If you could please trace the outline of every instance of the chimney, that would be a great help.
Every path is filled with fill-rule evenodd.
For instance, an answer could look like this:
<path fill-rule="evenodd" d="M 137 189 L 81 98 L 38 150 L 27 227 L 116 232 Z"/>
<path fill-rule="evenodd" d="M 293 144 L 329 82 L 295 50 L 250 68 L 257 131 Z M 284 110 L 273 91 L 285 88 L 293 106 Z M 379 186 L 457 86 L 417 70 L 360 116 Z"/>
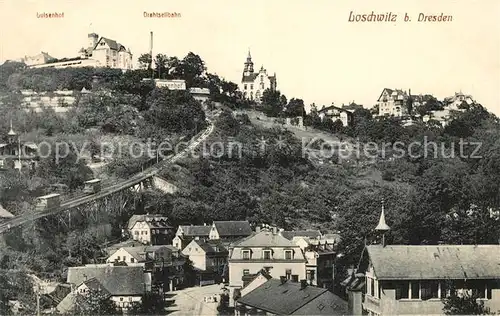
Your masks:
<path fill-rule="evenodd" d="M 300 287 L 302 290 L 306 288 L 307 286 L 307 280 L 303 279 L 301 280 L 300 281 Z"/>
<path fill-rule="evenodd" d="M 204 226 L 207 226 L 206 222 L 205 224 L 204 222 Z"/>
<path fill-rule="evenodd" d="M 272 229 L 273 236 L 274 235 L 278 234 L 277 233 L 277 227 L 273 226 Z"/>
<path fill-rule="evenodd" d="M 279 235 L 283 235 L 282 234 L 284 231 L 283 227 L 282 229 L 281 227 L 279 230 Z"/>
<path fill-rule="evenodd" d="M 260 233 L 261 229 L 261 227 L 260 226 L 256 226 L 255 231 L 256 233 Z"/>
<path fill-rule="evenodd" d="M 287 280 L 285 276 L 280 276 L 280 281 L 282 285 L 286 283 Z"/>

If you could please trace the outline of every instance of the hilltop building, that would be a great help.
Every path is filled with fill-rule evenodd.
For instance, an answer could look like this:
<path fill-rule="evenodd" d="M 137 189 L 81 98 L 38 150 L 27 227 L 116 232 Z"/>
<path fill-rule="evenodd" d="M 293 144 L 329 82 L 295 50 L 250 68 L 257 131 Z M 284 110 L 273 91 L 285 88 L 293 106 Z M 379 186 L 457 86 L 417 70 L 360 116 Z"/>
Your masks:
<path fill-rule="evenodd" d="M 254 72 L 254 66 L 251 55 L 249 50 L 246 62 L 244 64 L 244 68 L 241 83 L 239 88 L 242 92 L 245 99 L 255 101 L 260 104 L 263 93 L 266 89 L 276 90 L 277 86 L 276 73 L 272 76 L 268 75 L 267 71 L 262 65 L 258 72 Z"/>
<path fill-rule="evenodd" d="M 324 107 L 317 112 L 322 121 L 326 118 L 331 120 L 334 122 L 338 120 L 341 121 L 343 126 L 348 126 L 352 124 L 353 116 L 354 111 L 364 107 L 353 102 L 347 105 L 338 106 L 332 105 L 328 107 Z"/>
<path fill-rule="evenodd" d="M 82 47 L 78 53 L 78 56 L 73 58 L 66 58 L 49 62 L 48 60 L 41 64 L 35 64 L 30 67 L 32 68 L 50 68 L 85 67 L 106 67 L 125 70 L 131 69 L 133 68 L 132 59 L 132 54 L 130 49 L 119 43 L 115 40 L 100 36 L 96 33 L 88 34 L 88 42 L 87 47 Z"/>
<path fill-rule="evenodd" d="M 28 66 L 32 66 L 37 65 L 44 64 L 51 60 L 55 59 L 55 58 L 51 56 L 46 52 L 41 51 L 39 54 L 31 56 L 25 56 L 16 60 L 17 61 L 25 63 Z"/>

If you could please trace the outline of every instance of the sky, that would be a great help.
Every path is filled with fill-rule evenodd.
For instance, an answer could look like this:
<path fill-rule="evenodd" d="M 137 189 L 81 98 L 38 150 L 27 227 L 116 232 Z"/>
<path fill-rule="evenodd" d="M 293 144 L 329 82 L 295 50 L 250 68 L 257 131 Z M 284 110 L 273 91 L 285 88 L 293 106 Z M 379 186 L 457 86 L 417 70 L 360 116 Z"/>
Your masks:
<path fill-rule="evenodd" d="M 132 51 L 135 62 L 140 55 L 149 51 L 150 30 L 154 32 L 154 54 L 183 57 L 190 51 L 199 55 L 206 63 L 208 71 L 238 83 L 241 79 L 244 61 L 250 48 L 256 70 L 263 65 L 270 75 L 276 73 L 278 89 L 289 98 L 302 98 L 307 106 L 314 102 L 317 106 L 355 102 L 369 108 L 375 104 L 383 88 L 411 89 L 412 94 L 432 94 L 441 99 L 460 91 L 469 94 L 495 114 L 500 115 L 500 6 L 499 0 L 390 0 L 371 1 L 335 0 L 255 0 L 251 1 L 217 0 L 151 0 L 143 1 L 99 0 L 73 1 L 63 0 L 0 0 L 0 62 L 38 53 L 44 51 L 57 58 L 77 56 L 79 48 L 87 46 L 87 34 L 92 32 L 116 40 Z M 352 10 L 352 15 L 376 13 L 397 15 L 396 22 L 348 22 Z M 417 22 L 420 13 L 427 15 L 452 15 L 452 22 Z M 145 18 L 144 12 L 177 12 L 181 16 L 174 18 Z M 63 18 L 47 19 L 37 18 L 37 13 L 65 12 Z M 404 21 L 405 12 L 412 19 L 408 22 Z"/>

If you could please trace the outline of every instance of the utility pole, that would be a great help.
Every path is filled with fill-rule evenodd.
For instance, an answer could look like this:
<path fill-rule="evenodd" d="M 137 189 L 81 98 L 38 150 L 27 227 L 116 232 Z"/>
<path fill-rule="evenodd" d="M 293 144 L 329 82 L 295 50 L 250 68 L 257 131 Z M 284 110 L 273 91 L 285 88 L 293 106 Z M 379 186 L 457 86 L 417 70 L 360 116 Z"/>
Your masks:
<path fill-rule="evenodd" d="M 154 76 L 153 61 L 153 33 L 151 30 L 150 35 L 150 54 L 151 60 L 150 64 L 151 72 L 151 79 L 154 80 Z"/>
<path fill-rule="evenodd" d="M 40 294 L 41 286 L 39 283 L 37 286 L 36 296 L 37 302 L 37 316 L 40 316 L 41 315 L 40 308 Z"/>

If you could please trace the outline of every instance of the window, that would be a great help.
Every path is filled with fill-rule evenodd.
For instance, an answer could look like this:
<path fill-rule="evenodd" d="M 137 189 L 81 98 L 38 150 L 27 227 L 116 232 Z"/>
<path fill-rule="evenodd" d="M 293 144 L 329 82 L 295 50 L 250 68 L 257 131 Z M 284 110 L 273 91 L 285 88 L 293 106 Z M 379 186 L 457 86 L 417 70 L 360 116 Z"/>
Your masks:
<path fill-rule="evenodd" d="M 123 297 L 120 297 L 120 301 L 123 301 Z"/>
<path fill-rule="evenodd" d="M 291 260 L 292 258 L 292 251 L 290 250 L 286 250 L 285 253 L 285 259 L 287 260 Z"/>
<path fill-rule="evenodd" d="M 395 284 L 396 296 L 396 300 L 403 299 L 408 299 L 409 297 L 409 282 L 399 282 Z"/>
<path fill-rule="evenodd" d="M 133 259 L 132 257 L 130 260 L 131 263 L 134 263 L 135 261 L 134 257 Z"/>
<path fill-rule="evenodd" d="M 265 260 L 270 260 L 271 258 L 271 250 L 264 250 L 263 252 L 263 256 Z"/>
<path fill-rule="evenodd" d="M 435 281 L 424 281 L 426 282 L 421 282 L 420 286 L 421 290 L 421 297 L 423 300 L 427 300 L 433 298 L 439 298 L 439 282 Z"/>
<path fill-rule="evenodd" d="M 134 232 L 135 235 L 139 235 L 139 232 L 137 231 Z"/>
<path fill-rule="evenodd" d="M 244 88 L 244 90 L 247 90 L 247 85 L 245 83 Z"/>
<path fill-rule="evenodd" d="M 291 269 L 286 269 L 286 279 L 289 280 L 291 279 L 291 275 L 292 271 Z"/>
<path fill-rule="evenodd" d="M 262 90 L 263 88 L 264 90 L 264 83 L 262 83 L 260 85 Z"/>
<path fill-rule="evenodd" d="M 415 281 L 411 282 L 411 299 L 420 299 L 420 285 L 418 281 Z"/>
<path fill-rule="evenodd" d="M 370 294 L 371 296 L 375 296 L 375 284 L 374 279 L 370 279 L 371 283 L 370 281 Z"/>
<path fill-rule="evenodd" d="M 244 250 L 242 251 L 243 257 L 244 260 L 249 260 L 251 258 L 250 254 L 250 250 Z"/>
<path fill-rule="evenodd" d="M 250 274 L 249 269 L 244 269 L 243 272 L 243 276 L 249 275 Z"/>
<path fill-rule="evenodd" d="M 299 276 L 297 275 L 292 275 L 292 282 L 299 282 Z"/>
<path fill-rule="evenodd" d="M 117 256 L 117 260 L 120 261 L 121 257 L 119 256 Z"/>
<path fill-rule="evenodd" d="M 253 90 L 253 84 L 251 84 L 250 87 L 251 90 Z"/>

